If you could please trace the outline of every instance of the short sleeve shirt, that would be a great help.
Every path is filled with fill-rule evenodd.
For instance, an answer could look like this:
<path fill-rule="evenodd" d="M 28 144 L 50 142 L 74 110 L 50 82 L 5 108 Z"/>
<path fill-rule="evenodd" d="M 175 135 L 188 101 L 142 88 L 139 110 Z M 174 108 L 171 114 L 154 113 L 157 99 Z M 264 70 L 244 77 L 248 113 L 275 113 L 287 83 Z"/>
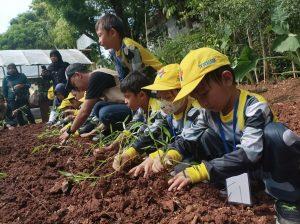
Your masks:
<path fill-rule="evenodd" d="M 95 72 L 91 74 L 89 81 L 85 99 L 97 99 L 102 96 L 102 95 L 105 90 L 116 86 L 116 83 L 114 78 L 112 75 L 102 72 Z"/>

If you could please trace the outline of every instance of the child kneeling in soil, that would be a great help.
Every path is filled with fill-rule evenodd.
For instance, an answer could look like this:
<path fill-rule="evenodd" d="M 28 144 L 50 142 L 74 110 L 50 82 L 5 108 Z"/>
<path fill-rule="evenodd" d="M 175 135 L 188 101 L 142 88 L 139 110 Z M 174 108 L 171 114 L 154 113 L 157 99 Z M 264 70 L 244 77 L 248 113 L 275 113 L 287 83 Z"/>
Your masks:
<path fill-rule="evenodd" d="M 68 94 L 68 92 L 65 87 L 65 84 L 63 83 L 58 83 L 55 87 L 54 95 L 55 95 L 53 102 L 52 108 L 50 112 L 49 119 L 47 123 L 47 125 L 51 125 L 50 126 L 56 123 L 59 115 L 59 107 L 66 98 Z"/>
<path fill-rule="evenodd" d="M 124 96 L 126 105 L 131 109 L 134 113 L 130 122 L 126 126 L 124 131 L 116 138 L 112 144 L 103 148 L 96 149 L 94 152 L 94 156 L 97 157 L 99 153 L 103 150 L 112 150 L 119 151 L 124 143 L 128 143 L 133 135 L 138 136 L 142 136 L 145 131 L 147 127 L 152 125 L 155 120 L 157 124 L 161 124 L 163 119 L 161 115 L 158 112 L 160 108 L 160 103 L 155 97 L 151 95 L 151 91 L 145 90 L 141 88 L 152 83 L 151 79 L 144 74 L 138 71 L 134 71 L 124 79 L 121 83 L 120 88 Z M 119 170 L 124 162 L 128 161 L 129 157 L 134 157 L 135 150 L 132 146 L 122 153 L 116 155 L 113 165 L 113 169 Z"/>
<path fill-rule="evenodd" d="M 259 95 L 237 88 L 235 82 L 234 75 L 227 57 L 219 52 L 209 48 L 200 48 L 189 53 L 182 61 L 180 65 L 182 70 L 182 88 L 176 97 L 175 102 L 189 95 L 197 99 L 201 106 L 206 109 L 201 110 L 197 119 L 189 130 L 184 130 L 181 136 L 173 143 L 169 145 L 169 149 L 164 156 L 163 160 L 157 160 L 158 164 L 164 160 L 163 165 L 176 162 L 180 163 L 184 158 L 193 156 L 193 161 L 197 161 L 201 164 L 188 167 L 169 180 L 169 191 L 182 189 L 186 185 L 202 181 L 223 182 L 227 178 L 247 172 L 251 174 L 260 172 L 260 178 L 264 181 L 267 192 L 278 200 L 276 204 L 276 209 L 281 218 L 292 220 L 296 223 L 300 223 L 300 211 L 296 204 L 300 201 L 300 137 L 280 123 L 275 122 L 274 116 L 265 99 Z"/>
<path fill-rule="evenodd" d="M 154 139 L 158 139 L 164 127 L 171 135 L 171 140 L 180 134 L 183 128 L 191 125 L 193 118 L 197 116 L 198 110 L 199 104 L 194 100 L 190 98 L 186 98 L 175 104 L 171 103 L 181 88 L 179 78 L 180 68 L 178 64 L 171 64 L 164 67 L 159 71 L 153 84 L 144 87 L 143 90 L 152 90 L 157 91 L 157 96 L 161 102 L 160 106 L 161 110 L 159 113 L 160 115 L 160 120 L 157 118 L 149 128 L 151 135 L 147 132 L 143 135 L 127 150 L 120 156 L 116 156 L 115 160 L 115 164 L 117 163 L 121 165 L 140 154 L 149 154 L 158 148 L 156 147 L 162 147 L 159 141 L 154 141 Z M 134 170 L 130 171 L 134 173 Z"/>

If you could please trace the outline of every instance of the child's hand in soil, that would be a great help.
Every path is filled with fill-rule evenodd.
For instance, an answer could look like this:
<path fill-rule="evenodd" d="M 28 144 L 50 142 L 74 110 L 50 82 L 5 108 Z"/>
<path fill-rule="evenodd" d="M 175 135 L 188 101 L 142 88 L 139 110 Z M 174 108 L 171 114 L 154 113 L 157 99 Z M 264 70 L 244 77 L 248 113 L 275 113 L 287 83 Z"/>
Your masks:
<path fill-rule="evenodd" d="M 168 181 L 168 184 L 171 185 L 168 190 L 170 191 L 174 189 L 176 190 L 180 190 L 187 185 L 191 183 L 197 183 L 201 181 L 204 181 L 209 180 L 209 174 L 205 164 L 203 163 L 201 163 L 197 165 L 193 165 L 189 167 L 188 167 L 183 171 L 179 173 L 174 177 Z"/>
<path fill-rule="evenodd" d="M 170 186 L 168 189 L 168 191 L 176 190 L 180 190 L 184 187 L 192 183 L 191 178 L 186 175 L 185 171 L 182 171 L 168 181 L 168 183 Z"/>
<path fill-rule="evenodd" d="M 70 136 L 66 131 L 64 133 L 60 135 L 59 140 L 60 140 L 60 144 L 63 145 L 66 143 Z"/>
<path fill-rule="evenodd" d="M 155 174 L 156 173 L 163 171 L 167 166 L 171 166 L 173 165 L 171 161 L 171 160 L 172 159 L 167 156 L 166 155 L 163 159 L 159 156 L 158 156 L 154 158 L 154 161 L 152 166 L 152 170 Z"/>
<path fill-rule="evenodd" d="M 69 125 L 64 126 L 61 130 L 60 128 L 60 132 L 59 130 L 60 134 L 63 134 L 69 127 Z"/>
<path fill-rule="evenodd" d="M 154 163 L 154 159 L 150 158 L 152 157 L 147 157 L 149 158 L 145 159 L 142 163 L 137 166 L 133 168 L 129 171 L 129 174 L 135 176 L 133 177 L 137 177 L 140 173 L 144 171 L 144 176 L 143 176 L 144 178 L 149 177 L 147 176 L 151 173 L 153 164 Z"/>
<path fill-rule="evenodd" d="M 114 160 L 112 166 L 115 169 L 113 170 L 120 171 L 121 169 L 124 165 L 124 164 L 130 160 L 130 156 L 127 155 L 123 153 L 124 154 L 117 154 L 114 158 Z"/>
<path fill-rule="evenodd" d="M 119 152 L 121 146 L 120 142 L 116 141 L 114 142 L 108 146 L 105 147 L 106 150 L 112 151 L 112 149 L 115 153 Z"/>

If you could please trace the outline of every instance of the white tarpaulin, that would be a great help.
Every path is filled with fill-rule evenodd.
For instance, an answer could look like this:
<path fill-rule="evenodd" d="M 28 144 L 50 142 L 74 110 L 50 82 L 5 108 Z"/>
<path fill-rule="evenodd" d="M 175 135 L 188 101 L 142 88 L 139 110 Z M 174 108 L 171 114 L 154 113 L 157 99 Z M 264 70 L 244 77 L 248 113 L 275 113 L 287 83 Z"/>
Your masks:
<path fill-rule="evenodd" d="M 0 53 L 0 66 L 6 66 L 11 63 L 15 63 L 17 65 L 46 65 L 51 63 L 50 56 L 50 51 L 52 50 L 1 50 Z M 76 49 L 58 49 L 62 56 L 63 61 L 69 62 L 70 64 L 75 63 L 91 64 L 91 61 L 80 51 Z"/>
<path fill-rule="evenodd" d="M 19 72 L 23 72 L 26 76 L 30 76 L 34 77 L 39 75 L 38 73 L 40 72 L 37 65 L 47 65 L 51 63 L 50 56 L 50 50 L 0 50 L 0 79 L 4 77 L 3 71 L 6 72 L 6 66 L 11 63 L 16 64 Z M 80 51 L 76 49 L 58 49 L 62 56 L 63 61 L 67 62 L 71 64 L 73 63 L 92 64 L 92 62 Z"/>

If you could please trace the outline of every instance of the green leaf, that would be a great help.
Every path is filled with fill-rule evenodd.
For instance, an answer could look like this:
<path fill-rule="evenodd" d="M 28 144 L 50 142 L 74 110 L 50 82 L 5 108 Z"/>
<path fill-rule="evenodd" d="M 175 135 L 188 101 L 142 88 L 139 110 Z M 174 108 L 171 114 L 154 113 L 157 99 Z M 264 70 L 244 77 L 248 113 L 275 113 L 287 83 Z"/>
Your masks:
<path fill-rule="evenodd" d="M 287 35 L 281 35 L 277 37 L 273 42 L 272 46 L 272 50 L 275 51 L 275 49 L 289 36 Z"/>
<path fill-rule="evenodd" d="M 287 52 L 287 53 L 286 57 L 290 60 L 294 62 L 296 65 L 300 67 L 300 59 L 297 55 L 296 52 Z"/>
<path fill-rule="evenodd" d="M 251 71 L 255 69 L 258 61 L 258 57 L 256 54 L 250 47 L 246 46 L 247 47 L 244 47 L 239 58 L 236 59 L 236 66 L 234 67 L 234 71 L 236 80 L 240 81 Z"/>
<path fill-rule="evenodd" d="M 279 35 L 288 34 L 290 32 L 289 29 L 289 24 L 285 23 L 279 23 L 281 24 L 276 24 L 272 26 L 272 30 L 277 34 Z"/>
<path fill-rule="evenodd" d="M 286 22 L 290 15 L 286 11 L 283 6 L 283 4 L 281 4 L 277 6 L 274 11 L 271 17 L 272 24 L 273 23 L 275 24 L 279 24 L 279 27 L 280 25 L 282 29 L 286 24 L 288 27 L 288 24 Z M 285 24 L 284 26 L 283 24 L 285 23 Z M 282 24 L 283 26 L 281 26 Z"/>
<path fill-rule="evenodd" d="M 299 40 L 297 35 L 295 34 L 290 34 L 285 38 L 281 38 L 276 39 L 273 46 L 274 46 L 274 51 L 282 53 L 285 52 L 290 51 L 295 52 L 300 46 Z"/>

